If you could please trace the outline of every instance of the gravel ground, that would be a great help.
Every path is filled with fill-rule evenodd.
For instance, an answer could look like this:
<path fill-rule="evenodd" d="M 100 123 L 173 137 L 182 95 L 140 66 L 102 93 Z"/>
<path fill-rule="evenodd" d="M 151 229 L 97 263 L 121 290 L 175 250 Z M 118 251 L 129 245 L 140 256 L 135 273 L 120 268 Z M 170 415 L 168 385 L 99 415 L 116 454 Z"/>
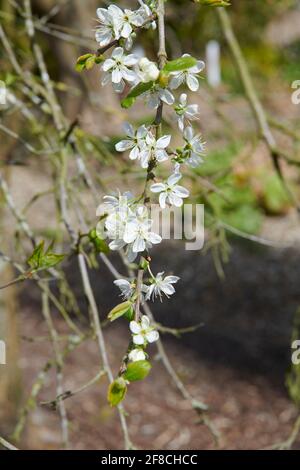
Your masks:
<path fill-rule="evenodd" d="M 154 310 L 160 322 L 177 327 L 192 325 L 200 322 L 204 325 L 195 332 L 186 334 L 179 340 L 166 336 L 165 343 L 167 351 L 179 375 L 192 395 L 210 405 L 210 420 L 221 435 L 219 449 L 254 449 L 265 448 L 287 438 L 297 416 L 297 411 L 288 398 L 284 385 L 285 375 L 290 359 L 290 337 L 293 314 L 300 301 L 298 282 L 299 276 L 299 253 L 293 250 L 262 249 L 248 245 L 235 245 L 229 262 L 225 269 L 226 277 L 223 282 L 217 278 L 210 256 L 187 255 L 180 245 L 173 245 L 167 253 L 165 248 L 153 258 L 160 261 L 156 266 L 157 270 L 167 256 L 170 269 L 183 278 L 178 287 L 179 295 L 169 302 L 155 305 Z M 151 374 L 144 382 L 131 385 L 125 403 L 132 440 L 136 447 L 150 449 L 212 449 L 216 446 L 209 432 L 199 421 L 195 412 L 176 390 L 153 348 L 151 352 L 154 364 Z M 123 443 L 116 412 L 106 404 L 106 378 L 98 384 L 66 401 L 70 424 L 72 447 L 76 449 L 122 449 Z M 38 406 L 30 415 L 22 444 L 24 448 L 55 449 L 60 447 L 58 414 L 44 406 Z M 98 371 L 99 358 L 96 344 L 89 340 L 68 358 L 65 368 L 65 390 L 74 390 L 91 379 Z M 46 341 L 31 343 L 23 340 L 21 366 L 26 396 L 35 377 L 51 353 L 51 345 Z M 27 336 L 42 336 L 46 332 L 34 290 L 27 289 L 20 308 L 21 334 Z M 105 331 L 110 360 L 115 374 L 128 342 L 128 329 L 121 322 Z M 104 314 L 116 302 L 117 294 L 103 265 L 99 274 L 92 276 L 98 303 Z M 55 377 L 51 373 L 39 398 L 41 402 L 55 397 Z M 83 307 L 84 302 L 74 268 L 70 265 L 71 280 Z M 64 324 L 56 317 L 57 328 L 64 333 Z M 300 448 L 300 440 L 294 447 Z"/>

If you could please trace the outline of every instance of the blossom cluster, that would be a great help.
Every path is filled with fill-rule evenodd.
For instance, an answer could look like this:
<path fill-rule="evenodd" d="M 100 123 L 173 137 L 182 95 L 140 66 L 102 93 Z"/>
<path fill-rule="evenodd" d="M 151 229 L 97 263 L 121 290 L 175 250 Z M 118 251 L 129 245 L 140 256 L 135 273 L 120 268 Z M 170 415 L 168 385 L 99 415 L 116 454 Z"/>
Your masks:
<path fill-rule="evenodd" d="M 134 262 L 139 254 L 146 257 L 152 246 L 162 242 L 161 236 L 153 231 L 153 220 L 148 216 L 147 203 L 151 193 L 157 195 L 160 207 L 164 209 L 168 206 L 182 207 L 185 199 L 189 197 L 189 190 L 177 183 L 182 179 L 181 168 L 183 164 L 194 168 L 202 163 L 205 150 L 205 144 L 193 128 L 193 122 L 199 118 L 198 104 L 188 103 L 188 95 L 183 92 L 176 96 L 178 88 L 186 87 L 194 93 L 199 89 L 200 74 L 205 66 L 203 61 L 195 59 L 187 54 L 163 67 L 145 57 L 140 56 L 131 51 L 137 33 L 140 28 L 156 27 L 157 11 L 157 2 L 153 0 L 139 1 L 139 7 L 135 10 L 123 9 L 113 4 L 105 8 L 98 8 L 97 13 L 99 25 L 96 30 L 96 40 L 105 53 L 112 47 L 112 52 L 102 60 L 102 85 L 112 84 L 113 89 L 118 93 L 126 93 L 129 105 L 142 98 L 150 109 L 157 110 L 165 104 L 172 109 L 174 119 L 182 136 L 182 146 L 175 149 L 171 148 L 171 135 L 159 133 L 156 121 L 151 125 L 142 125 L 137 128 L 128 123 L 124 124 L 124 138 L 117 143 L 115 147 L 117 152 L 128 152 L 129 159 L 138 161 L 141 167 L 147 171 L 146 179 L 155 179 L 149 187 L 150 193 L 146 198 L 144 192 L 138 199 L 129 193 L 104 196 L 104 206 L 97 215 L 101 216 L 101 230 L 104 224 L 104 236 L 109 239 L 109 248 L 114 251 L 123 249 L 130 263 Z M 157 298 L 170 297 L 175 291 L 174 284 L 178 283 L 179 277 L 160 272 L 156 276 L 152 273 L 149 260 L 144 268 L 144 278 L 142 284 L 138 286 L 137 280 L 117 279 L 114 284 L 120 289 L 123 300 L 130 302 L 134 305 L 138 298 L 138 304 Z M 145 350 L 147 344 L 156 341 L 159 335 L 146 315 L 130 321 L 133 348 L 128 352 L 128 360 L 133 362 L 143 360 L 147 357 Z M 162 181 L 156 181 L 153 170 L 159 165 L 169 160 L 174 165 L 172 174 Z M 145 279 L 146 271 L 150 276 Z"/>

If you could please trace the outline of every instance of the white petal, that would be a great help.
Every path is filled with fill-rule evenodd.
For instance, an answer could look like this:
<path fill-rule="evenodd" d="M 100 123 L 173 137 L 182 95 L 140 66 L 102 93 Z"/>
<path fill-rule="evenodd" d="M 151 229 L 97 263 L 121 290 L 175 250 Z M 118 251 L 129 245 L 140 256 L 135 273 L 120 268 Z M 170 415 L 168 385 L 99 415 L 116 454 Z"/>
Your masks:
<path fill-rule="evenodd" d="M 174 193 L 178 196 L 182 198 L 187 198 L 189 195 L 189 190 L 179 185 L 178 185 L 173 188 L 173 193 Z"/>
<path fill-rule="evenodd" d="M 109 59 L 105 60 L 105 61 L 102 66 L 102 70 L 104 71 L 108 71 L 109 70 L 115 65 L 115 61 L 112 60 L 112 59 Z"/>
<path fill-rule="evenodd" d="M 122 37 L 127 38 L 129 37 L 132 31 L 132 29 L 131 25 L 127 22 L 126 23 L 125 22 L 121 31 L 121 33 Z"/>
<path fill-rule="evenodd" d="M 177 276 L 169 275 L 171 276 L 166 276 L 164 280 L 169 283 L 175 283 L 179 281 L 181 279 Z"/>
<path fill-rule="evenodd" d="M 137 77 L 136 73 L 132 70 L 126 69 L 128 68 L 123 68 L 121 72 L 124 79 L 130 82 L 134 82 L 135 81 Z"/>
<path fill-rule="evenodd" d="M 143 125 L 139 127 L 137 131 L 137 138 L 140 139 L 144 138 L 147 134 L 148 131 L 145 125 Z"/>
<path fill-rule="evenodd" d="M 174 193 L 172 193 L 168 195 L 170 203 L 176 207 L 181 207 L 183 204 L 183 202 L 181 198 Z"/>
<path fill-rule="evenodd" d="M 171 105 L 174 103 L 175 99 L 171 92 L 169 90 L 165 89 L 161 89 L 159 92 L 159 96 L 162 101 L 169 105 Z"/>
<path fill-rule="evenodd" d="M 142 329 L 140 324 L 135 321 L 131 321 L 129 325 L 131 332 L 135 334 L 139 334 L 140 333 Z"/>
<path fill-rule="evenodd" d="M 145 336 L 148 342 L 151 343 L 152 343 L 158 340 L 159 338 L 159 333 L 157 331 L 153 330 L 153 331 L 148 332 Z"/>
<path fill-rule="evenodd" d="M 113 88 L 116 93 L 122 93 L 124 89 L 125 85 L 125 82 L 121 79 L 122 80 L 118 83 L 112 83 Z"/>
<path fill-rule="evenodd" d="M 175 293 L 175 288 L 170 284 L 166 284 L 161 286 L 161 290 L 167 295 L 171 295 Z"/>
<path fill-rule="evenodd" d="M 177 89 L 184 81 L 184 75 L 183 73 L 179 73 L 179 74 L 172 77 L 169 85 L 171 89 Z"/>
<path fill-rule="evenodd" d="M 116 144 L 115 149 L 119 152 L 123 152 L 130 149 L 134 146 L 134 143 L 130 140 L 123 140 Z"/>
<path fill-rule="evenodd" d="M 124 242 L 128 244 L 134 242 L 135 238 L 136 240 L 137 230 L 137 224 L 134 222 L 130 222 L 126 224 L 126 226 L 123 237 Z"/>
<path fill-rule="evenodd" d="M 120 83 L 122 79 L 122 74 L 119 68 L 116 68 L 112 70 L 112 82 L 115 83 Z"/>
<path fill-rule="evenodd" d="M 205 63 L 202 61 L 201 60 L 197 61 L 197 64 L 190 69 L 190 72 L 195 73 L 199 73 L 204 70 L 205 66 Z"/>
<path fill-rule="evenodd" d="M 168 155 L 166 151 L 162 149 L 160 149 L 155 152 L 155 156 L 158 161 L 161 162 L 168 160 Z"/>
<path fill-rule="evenodd" d="M 118 279 L 120 280 L 115 280 L 114 283 L 116 285 L 120 288 L 126 288 L 126 289 L 130 288 L 130 284 L 127 280 L 123 279 Z"/>
<path fill-rule="evenodd" d="M 165 149 L 170 143 L 171 139 L 171 135 L 166 135 L 164 136 L 163 136 L 157 140 L 156 147 L 159 149 Z"/>
<path fill-rule="evenodd" d="M 187 141 L 191 141 L 193 137 L 193 131 L 192 126 L 191 128 L 190 126 L 186 128 L 184 132 L 184 136 Z"/>
<path fill-rule="evenodd" d="M 197 78 L 193 75 L 192 74 L 188 74 L 186 79 L 187 85 L 191 91 L 197 91 L 199 87 L 199 82 Z"/>
<path fill-rule="evenodd" d="M 148 242 L 149 241 L 153 244 L 157 244 L 161 243 L 162 239 L 159 235 L 153 232 L 149 232 L 148 238 Z"/>
<path fill-rule="evenodd" d="M 135 239 L 135 240 L 132 248 L 134 253 L 142 252 L 146 249 L 145 240 L 139 236 Z"/>
<path fill-rule="evenodd" d="M 156 193 L 161 192 L 166 190 L 166 185 L 163 183 L 157 183 L 153 184 L 150 188 L 151 192 L 152 192 Z"/>
<path fill-rule="evenodd" d="M 120 59 L 123 56 L 124 52 L 123 48 L 121 47 L 116 47 L 113 52 L 112 55 L 113 59 L 114 58 Z"/>
<path fill-rule="evenodd" d="M 125 57 L 123 61 L 124 65 L 129 66 L 133 66 L 137 64 L 138 60 L 137 56 L 133 54 L 130 54 Z"/>
<path fill-rule="evenodd" d="M 144 336 L 141 335 L 141 334 L 137 334 L 133 336 L 133 343 L 137 345 L 143 345 L 145 342 Z"/>
<path fill-rule="evenodd" d="M 133 138 L 134 136 L 134 131 L 133 127 L 130 123 L 126 122 L 123 125 L 123 129 L 126 135 L 129 137 Z"/>
<path fill-rule="evenodd" d="M 150 321 L 148 317 L 145 315 L 143 315 L 141 319 L 141 327 L 143 330 L 147 330 L 148 329 L 150 325 Z"/>
<path fill-rule="evenodd" d="M 109 243 L 109 248 L 114 251 L 116 251 L 124 247 L 125 244 L 123 240 L 120 240 L 116 239 L 118 240 L 114 240 Z"/>
<path fill-rule="evenodd" d="M 179 100 L 182 106 L 185 107 L 187 103 L 187 94 L 183 93 L 180 96 Z"/>
<path fill-rule="evenodd" d="M 139 156 L 140 151 L 137 145 L 136 144 L 129 154 L 129 158 L 132 160 L 134 160 L 138 158 Z"/>
<path fill-rule="evenodd" d="M 166 205 L 166 200 L 168 196 L 167 193 L 164 192 L 160 194 L 159 199 L 159 203 L 161 208 L 164 209 L 165 209 Z"/>
<path fill-rule="evenodd" d="M 146 356 L 142 349 L 135 349 L 129 352 L 128 357 L 131 361 L 135 362 L 136 361 L 145 360 Z"/>
<path fill-rule="evenodd" d="M 173 174 L 168 178 L 167 182 L 169 186 L 174 186 L 182 177 L 182 176 L 179 172 Z"/>

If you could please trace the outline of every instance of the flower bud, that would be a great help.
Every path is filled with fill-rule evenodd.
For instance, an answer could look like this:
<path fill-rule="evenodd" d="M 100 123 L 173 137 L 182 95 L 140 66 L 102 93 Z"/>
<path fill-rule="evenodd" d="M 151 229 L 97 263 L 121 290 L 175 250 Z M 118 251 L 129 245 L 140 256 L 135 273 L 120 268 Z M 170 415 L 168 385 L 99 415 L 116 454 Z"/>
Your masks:
<path fill-rule="evenodd" d="M 156 64 L 155 63 L 150 61 L 146 58 L 142 58 L 139 62 L 139 66 L 140 70 L 139 75 L 142 82 L 146 83 L 152 81 L 156 81 L 159 75 L 159 70 Z"/>

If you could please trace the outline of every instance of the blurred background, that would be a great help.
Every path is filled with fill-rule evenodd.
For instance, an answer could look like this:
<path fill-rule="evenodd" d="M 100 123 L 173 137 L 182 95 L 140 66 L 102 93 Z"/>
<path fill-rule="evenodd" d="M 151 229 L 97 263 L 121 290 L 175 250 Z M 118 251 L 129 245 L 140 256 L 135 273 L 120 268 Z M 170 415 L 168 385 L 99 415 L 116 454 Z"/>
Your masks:
<path fill-rule="evenodd" d="M 197 415 L 190 402 L 176 387 L 160 351 L 153 350 L 153 369 L 148 380 L 133 386 L 125 402 L 131 437 L 137 447 L 151 449 L 260 449 L 275 445 L 299 448 L 300 366 L 291 366 L 292 339 L 300 338 L 299 167 L 300 163 L 299 104 L 292 103 L 293 83 L 300 78 L 300 2 L 296 0 L 232 0 L 225 17 L 217 8 L 204 7 L 187 0 L 169 0 L 166 5 L 167 50 L 170 59 L 189 53 L 207 63 L 199 91 L 190 98 L 199 105 L 200 119 L 195 123 L 207 144 L 206 163 L 186 174 L 192 202 L 205 203 L 206 237 L 204 249 L 198 252 L 185 251 L 184 242 L 166 241 L 152 252 L 156 273 L 164 266 L 181 278 L 176 295 L 167 302 L 152 306 L 156 321 L 162 324 L 164 345 L 174 369 L 189 395 L 206 403 L 210 408 L 205 417 Z M 0 0 L 0 78 L 7 88 L 7 103 L 0 106 L 0 172 L 14 201 L 8 200 L 5 188 L 0 189 L 0 271 L 1 285 L 16 277 L 16 263 L 24 264 L 32 249 L 24 228 L 25 222 L 36 239 L 54 243 L 56 252 L 63 252 L 68 238 L 58 214 L 55 187 L 57 166 L 43 150 L 47 139 L 54 147 L 57 142 L 52 112 L 38 88 L 41 77 L 26 30 L 26 19 L 22 1 Z M 140 102 L 128 111 L 120 107 L 120 98 L 108 87 L 100 87 L 100 67 L 80 73 L 74 68 L 79 55 L 98 50 L 93 34 L 97 24 L 96 8 L 110 3 L 92 0 L 33 0 L 32 5 L 36 41 L 43 53 L 54 90 L 88 171 L 78 176 L 78 159 L 71 160 L 68 169 L 69 191 L 85 215 L 85 222 L 90 229 L 96 224 L 95 210 L 103 195 L 116 189 L 138 191 L 142 184 L 144 173 L 124 155 L 114 152 L 114 145 L 122 136 L 122 124 L 127 120 L 137 125 L 153 120 L 153 113 Z M 7 343 L 7 366 L 0 365 L 0 433 L 22 448 L 56 449 L 61 447 L 58 411 L 40 403 L 55 398 L 55 373 L 49 364 L 53 354 L 41 308 L 40 292 L 35 282 L 28 281 L 0 291 L 0 338 Z M 105 378 L 66 402 L 71 444 L 74 449 L 118 449 L 123 445 L 116 412 L 107 405 Z M 87 323 L 85 299 L 74 259 L 70 255 L 62 267 L 67 283 L 54 283 L 53 290 L 73 321 L 84 330 Z M 98 371 L 98 354 L 95 341 L 91 338 L 81 344 L 66 358 L 64 366 L 64 390 L 72 390 L 87 382 Z M 91 279 L 101 318 L 118 302 L 118 292 L 104 263 L 93 259 Z M 128 341 L 128 325 L 121 323 L 104 328 L 112 368 L 116 373 Z M 136 43 L 150 59 L 155 60 L 158 45 L 155 30 L 142 31 Z M 62 344 L 70 333 L 68 327 L 53 305 L 52 314 Z M 165 110 L 164 127 L 179 145 L 180 136 L 172 114 Z M 116 255 L 108 256 L 122 273 L 123 266 Z M 115 2 L 134 9 L 135 1 Z M 30 87 L 26 77 L 33 77 L 38 90 Z M 71 222 L 77 224 L 79 216 L 74 209 Z M 206 416 L 213 433 L 206 430 Z M 285 442 L 294 430 L 292 440 Z"/>

